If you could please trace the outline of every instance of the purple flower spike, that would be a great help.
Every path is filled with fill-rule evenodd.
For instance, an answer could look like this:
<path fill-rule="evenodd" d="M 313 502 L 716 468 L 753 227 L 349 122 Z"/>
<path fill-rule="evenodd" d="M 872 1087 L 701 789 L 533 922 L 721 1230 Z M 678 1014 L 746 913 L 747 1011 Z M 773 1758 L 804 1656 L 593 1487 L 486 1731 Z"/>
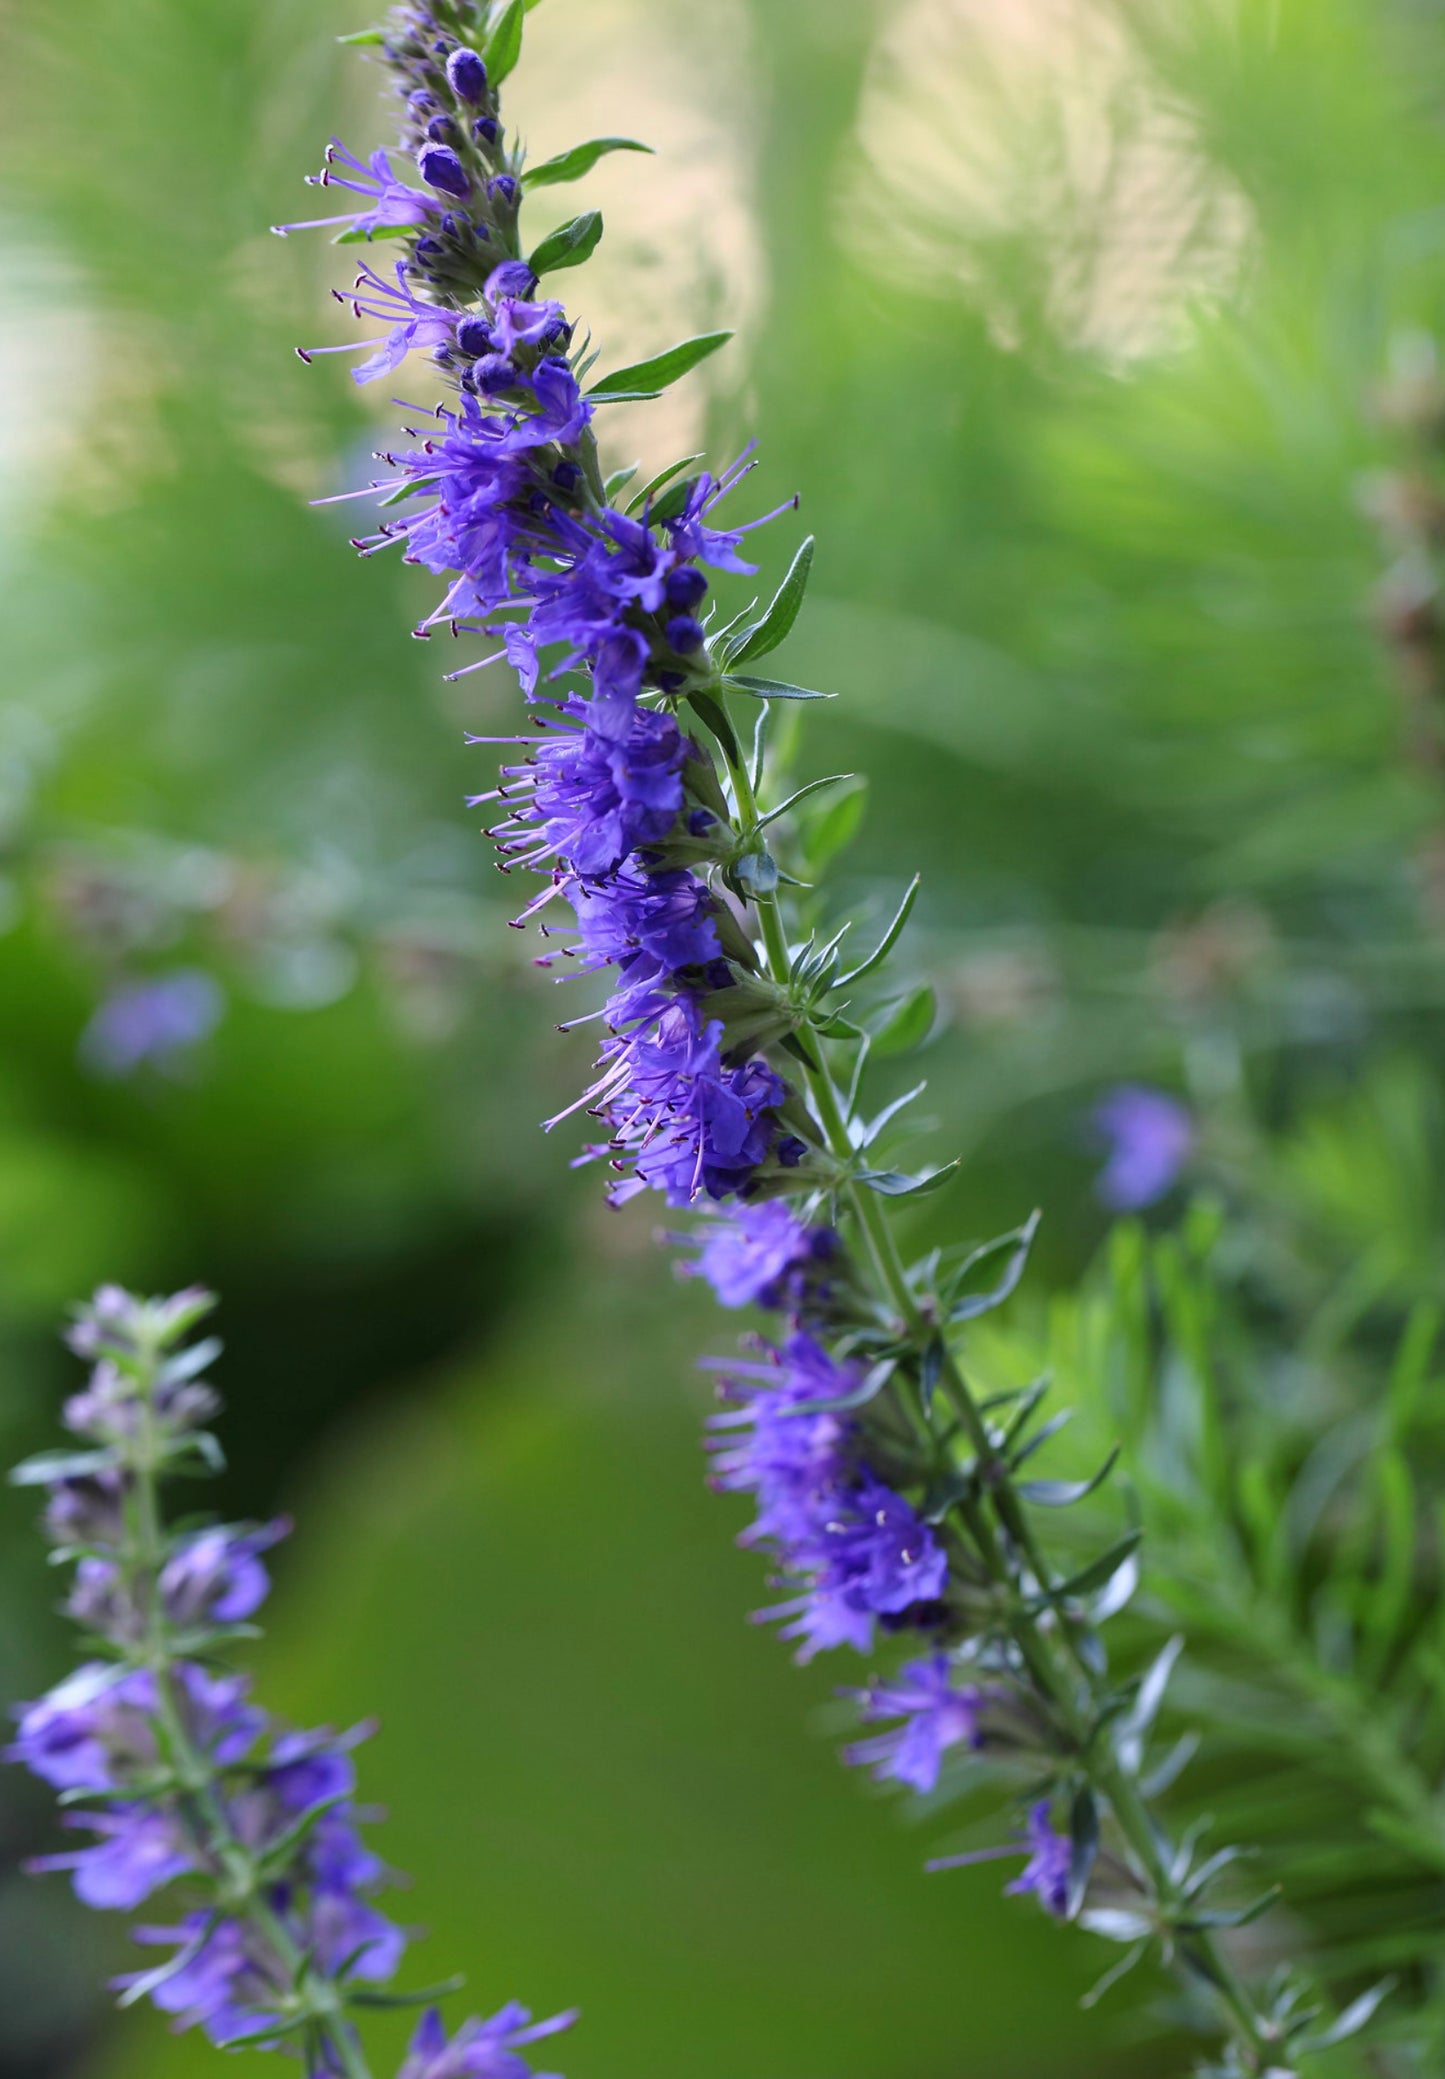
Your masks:
<path fill-rule="evenodd" d="M 1185 1106 L 1161 1090 L 1139 1085 L 1121 1085 L 1109 1094 L 1095 1110 L 1092 1121 L 1109 1148 L 1108 1160 L 1096 1184 L 1098 1197 L 1115 1212 L 1141 1211 L 1164 1197 L 1175 1184 L 1193 1152 L 1196 1137 L 1193 1119 Z"/>

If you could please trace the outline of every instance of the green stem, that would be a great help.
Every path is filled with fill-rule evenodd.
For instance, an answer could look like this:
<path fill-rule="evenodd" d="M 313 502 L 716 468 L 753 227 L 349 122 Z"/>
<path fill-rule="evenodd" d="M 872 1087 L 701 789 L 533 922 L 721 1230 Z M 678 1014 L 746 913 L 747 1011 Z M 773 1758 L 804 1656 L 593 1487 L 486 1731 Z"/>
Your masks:
<path fill-rule="evenodd" d="M 1097 1734 L 1097 1680 L 1066 1625 L 1061 1654 L 1058 1629 L 1046 1630 L 1017 1597 L 1008 1619 L 1009 1632 L 1041 1695 L 1075 1751 L 1079 1765 L 1105 1799 L 1154 1895 L 1165 1926 L 1179 1908 L 1168 1843 L 1107 1732 Z M 1021 1501 L 959 1367 L 945 1345 L 939 1384 L 977 1457 L 999 1525 L 1047 1592 L 1055 1585 Z M 845 1191 L 887 1301 L 920 1358 L 938 1334 L 913 1290 L 883 1203 L 867 1186 L 852 1178 Z M 1274 2072 L 1270 2030 L 1214 1935 L 1206 1932 L 1179 1939 L 1179 1950 L 1215 1991 L 1250 2073 Z M 802 1033 L 806 1085 L 827 1146 L 840 1163 L 852 1167 L 855 1153 L 839 1093 L 817 1033 Z M 774 982 L 787 987 L 791 966 L 787 935 L 776 897 L 755 902 L 767 971 Z M 1008 1558 L 989 1513 L 976 1502 L 965 1509 L 965 1520 L 991 1578 L 1003 1585 L 1012 1579 Z M 751 774 L 720 742 L 744 830 L 756 826 L 759 810 Z M 1080 1710 L 1080 1685 L 1089 1707 Z"/>
<path fill-rule="evenodd" d="M 203 1863 L 213 1865 L 225 1888 L 227 1909 L 250 1924 L 270 1951 L 288 1983 L 294 1985 L 319 2038 L 316 2048 L 331 2051 L 347 2079 L 371 2079 L 369 2067 L 335 1982 L 314 1970 L 283 1920 L 262 1894 L 255 1857 L 237 1835 L 217 1786 L 215 1767 L 192 1739 L 186 1723 L 160 1588 L 165 1545 L 157 1488 L 161 1437 L 154 1410 L 154 1389 L 161 1352 L 141 1352 L 138 1418 L 129 1467 L 132 1477 L 128 1495 L 129 1550 L 123 1555 L 128 1584 L 144 1617 L 136 1658 L 155 1678 L 158 1716 L 178 1774 L 180 1813 Z"/>

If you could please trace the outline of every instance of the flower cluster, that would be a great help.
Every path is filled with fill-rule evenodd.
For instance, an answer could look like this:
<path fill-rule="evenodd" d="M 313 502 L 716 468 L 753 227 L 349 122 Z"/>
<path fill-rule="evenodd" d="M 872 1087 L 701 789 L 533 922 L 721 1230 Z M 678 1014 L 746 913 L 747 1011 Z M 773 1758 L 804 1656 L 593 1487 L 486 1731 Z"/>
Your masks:
<path fill-rule="evenodd" d="M 66 1404 L 65 1421 L 82 1448 L 30 1460 L 15 1477 L 47 1491 L 45 1524 L 58 1558 L 75 1564 L 68 1610 L 97 1651 L 45 1697 L 23 1707 L 9 1755 L 61 1794 L 65 1827 L 89 1837 L 81 1847 L 36 1859 L 36 1872 L 65 1871 L 86 1906 L 131 1912 L 173 1888 L 181 1901 L 178 1921 L 137 1927 L 138 1942 L 167 1952 L 160 1964 L 117 1981 L 127 1999 L 147 1997 L 181 2027 L 199 2026 L 217 2045 L 298 2043 L 312 2071 L 360 2079 L 365 2069 L 348 2011 L 395 1977 L 408 1937 L 374 1902 L 388 1874 L 361 1834 L 353 1750 L 367 1729 L 292 1731 L 253 1702 L 245 1676 L 216 1670 L 214 1658 L 260 1608 L 270 1590 L 265 1554 L 289 1526 L 203 1526 L 168 1535 L 156 1507 L 160 1478 L 205 1470 L 218 1456 L 207 1425 L 220 1404 L 202 1375 L 219 1345 L 183 1341 L 213 1302 L 198 1290 L 150 1303 L 104 1287 L 78 1318 L 70 1343 L 94 1364 L 88 1384 Z M 564 2024 L 570 2016 L 529 2031 L 523 2011 L 510 2007 L 487 2023 L 471 2023 L 448 2045 L 438 2018 L 427 2016 L 406 2067 L 407 2079 L 525 2079 L 516 2045 Z"/>
<path fill-rule="evenodd" d="M 813 1337 L 799 1328 L 764 1363 L 734 1366 L 723 1391 L 741 1406 L 713 1418 L 714 1480 L 719 1489 L 745 1489 L 757 1497 L 758 1516 L 746 1540 L 766 1544 L 780 1559 L 784 1579 L 799 1586 L 797 1595 L 768 1614 L 786 1618 L 783 1635 L 801 1640 L 800 1660 L 843 1643 L 865 1653 L 872 1648 L 876 1620 L 918 1620 L 941 1601 L 947 1582 L 947 1559 L 934 1534 L 909 1504 L 878 1477 L 862 1455 L 860 1426 L 834 1410 L 854 1398 L 863 1380 L 858 1367 L 837 1363 Z"/>

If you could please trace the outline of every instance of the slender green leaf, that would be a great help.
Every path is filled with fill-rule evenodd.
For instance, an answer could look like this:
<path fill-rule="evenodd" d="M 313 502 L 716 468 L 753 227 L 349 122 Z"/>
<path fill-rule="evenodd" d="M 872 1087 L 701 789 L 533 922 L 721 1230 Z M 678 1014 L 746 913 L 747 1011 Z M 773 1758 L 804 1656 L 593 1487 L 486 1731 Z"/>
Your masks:
<path fill-rule="evenodd" d="M 718 331 L 697 336 L 647 360 L 626 366 L 605 377 L 588 392 L 589 399 L 599 401 L 655 397 L 723 346 L 735 335 L 730 331 Z"/>
<path fill-rule="evenodd" d="M 521 55 L 526 9 L 525 0 L 510 0 L 499 15 L 487 41 L 483 56 L 491 86 L 494 90 L 507 78 L 516 65 Z"/>
<path fill-rule="evenodd" d="M 1088 1480 L 1078 1481 L 1037 1480 L 1020 1483 L 1017 1491 L 1023 1499 L 1036 1506 L 1053 1507 L 1069 1507 L 1085 1499 L 1099 1487 L 1111 1472 L 1120 1454 L 1116 1446 L 1097 1473 Z"/>
<path fill-rule="evenodd" d="M 692 454 L 673 463 L 653 477 L 631 500 L 627 509 L 630 515 L 638 512 L 679 474 L 693 463 L 703 459 L 702 454 Z"/>
<path fill-rule="evenodd" d="M 523 187 L 528 190 L 571 182 L 583 177 L 606 155 L 622 151 L 651 153 L 653 148 L 633 139 L 618 136 L 590 140 L 524 171 L 522 175 Z"/>
<path fill-rule="evenodd" d="M 825 1398 L 794 1404 L 787 1411 L 790 1416 L 803 1416 L 821 1413 L 851 1411 L 862 1407 L 874 1400 L 888 1382 L 897 1366 L 897 1359 L 889 1356 L 872 1366 L 859 1385 L 845 1395 Z"/>
<path fill-rule="evenodd" d="M 1392 1975 L 1360 1996 L 1345 2009 L 1334 2023 L 1324 2031 L 1301 2039 L 1295 2047 L 1307 2053 L 1328 2049 L 1357 2035 L 1366 2027 L 1384 2001 L 1395 1988 L 1398 1981 Z"/>
<path fill-rule="evenodd" d="M 80 1452 L 61 1450 L 48 1451 L 34 1456 L 13 1467 L 8 1474 L 10 1483 L 17 1486 L 45 1485 L 58 1480 L 83 1478 L 111 1468 L 117 1463 L 116 1454 L 107 1448 Z"/>
<path fill-rule="evenodd" d="M 955 1299 L 948 1318 L 955 1322 L 971 1320 L 1002 1305 L 1016 1290 L 1023 1276 L 1042 1215 L 1036 1211 L 1024 1225 L 976 1249 L 967 1256 L 952 1279 L 952 1292 L 956 1295 L 974 1269 L 1007 1250 L 1011 1252 L 998 1283 L 987 1292 Z"/>
<path fill-rule="evenodd" d="M 765 828 L 788 813 L 804 800 L 825 789 L 845 783 L 853 778 L 853 774 L 843 774 L 818 779 L 807 784 L 799 789 L 778 806 L 759 819 L 757 829 Z"/>
<path fill-rule="evenodd" d="M 769 654 L 780 646 L 795 625 L 805 597 L 814 558 L 815 538 L 810 536 L 802 543 L 783 582 L 764 615 L 741 635 L 740 641 L 729 653 L 729 667 Z"/>
<path fill-rule="evenodd" d="M 339 36 L 335 40 L 341 46 L 364 46 L 377 47 L 385 45 L 385 37 L 383 32 L 377 29 L 368 29 Z"/>
<path fill-rule="evenodd" d="M 1111 1585 L 1116 1575 L 1131 1563 L 1142 1541 L 1142 1531 L 1136 1529 L 1130 1532 L 1058 1586 L 1053 1593 L 1058 1598 L 1079 1598 Z"/>
<path fill-rule="evenodd" d="M 837 695 L 807 689 L 787 682 L 748 675 L 729 674 L 725 680 L 726 688 L 744 693 L 754 698 L 765 700 L 818 701 L 835 699 Z"/>
<path fill-rule="evenodd" d="M 1070 1813 L 1070 1860 L 1067 1889 L 1066 1917 L 1076 1919 L 1082 1907 L 1099 1849 L 1100 1825 L 1098 1810 L 1091 1787 L 1081 1783 L 1074 1792 Z"/>
<path fill-rule="evenodd" d="M 840 978 L 836 986 L 841 989 L 852 985 L 877 969 L 888 956 L 905 928 L 921 887 L 921 875 L 915 875 L 893 919 L 875 950 L 863 963 Z"/>
<path fill-rule="evenodd" d="M 403 2009 L 429 2004 L 465 1990 L 466 1980 L 460 1973 L 449 1979 L 413 1992 L 385 1991 L 362 1985 L 353 1985 L 347 1988 L 345 1996 L 347 2005 L 372 2009 Z"/>
<path fill-rule="evenodd" d="M 591 211 L 578 216 L 557 229 L 534 250 L 527 263 L 534 274 L 539 277 L 584 263 L 595 250 L 603 234 L 603 220 L 599 212 Z"/>
<path fill-rule="evenodd" d="M 961 1166 L 961 1157 L 938 1170 L 917 1175 L 894 1171 L 861 1173 L 859 1181 L 880 1194 L 889 1197 L 904 1197 L 926 1195 L 936 1191 L 952 1180 Z"/>

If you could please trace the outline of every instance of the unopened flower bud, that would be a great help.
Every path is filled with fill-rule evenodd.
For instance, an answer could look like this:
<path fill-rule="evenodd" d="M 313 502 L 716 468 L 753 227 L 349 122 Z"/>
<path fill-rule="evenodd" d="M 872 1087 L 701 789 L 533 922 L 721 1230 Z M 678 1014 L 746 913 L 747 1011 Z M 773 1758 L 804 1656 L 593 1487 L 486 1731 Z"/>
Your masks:
<path fill-rule="evenodd" d="M 417 165 L 422 177 L 429 186 L 463 199 L 471 193 L 470 180 L 456 152 L 447 146 L 428 143 L 417 153 Z"/>
<path fill-rule="evenodd" d="M 682 565 L 670 572 L 665 582 L 665 592 L 668 603 L 674 607 L 685 610 L 694 608 L 709 591 L 709 582 L 704 573 L 694 565 Z"/>
<path fill-rule="evenodd" d="M 458 98 L 469 103 L 479 102 L 486 93 L 488 81 L 486 66 L 480 56 L 470 48 L 460 47 L 451 52 L 446 65 L 448 79 Z"/>
<path fill-rule="evenodd" d="M 667 638 L 671 647 L 681 655 L 690 655 L 700 650 L 704 645 L 706 638 L 704 627 L 693 616 L 679 615 L 667 623 Z"/>
<path fill-rule="evenodd" d="M 458 349 L 469 358 L 479 358 L 492 352 L 495 344 L 491 327 L 485 320 L 474 314 L 461 318 L 457 327 L 456 342 Z"/>
<path fill-rule="evenodd" d="M 485 394 L 492 395 L 499 394 L 515 387 L 518 381 L 517 371 L 505 356 L 493 353 L 478 361 L 472 372 L 477 389 Z"/>

